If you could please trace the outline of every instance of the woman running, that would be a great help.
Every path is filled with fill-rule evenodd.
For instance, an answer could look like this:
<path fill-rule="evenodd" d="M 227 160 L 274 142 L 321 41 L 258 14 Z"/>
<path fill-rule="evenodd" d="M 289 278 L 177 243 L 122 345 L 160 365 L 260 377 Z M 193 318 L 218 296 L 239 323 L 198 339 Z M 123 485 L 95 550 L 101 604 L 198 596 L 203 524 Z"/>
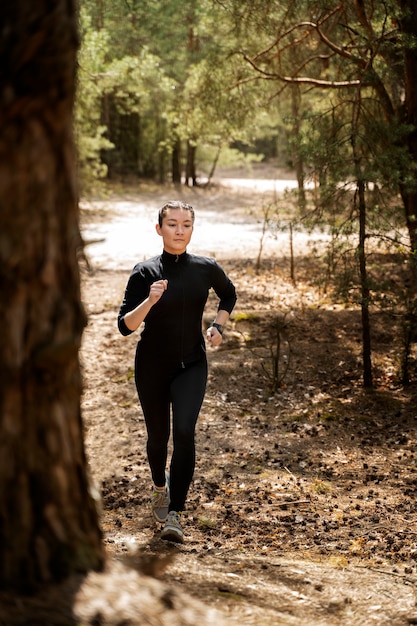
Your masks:
<path fill-rule="evenodd" d="M 192 205 L 173 200 L 160 209 L 156 229 L 163 241 L 162 254 L 136 265 L 129 278 L 118 317 L 118 326 L 122 335 L 129 335 L 145 323 L 136 348 L 135 367 L 135 382 L 147 429 L 147 453 L 153 482 L 152 511 L 155 520 L 164 525 L 161 535 L 163 539 L 183 543 L 184 537 L 180 519 L 195 469 L 195 427 L 205 394 L 207 378 L 207 363 L 205 345 L 202 329 L 202 318 L 209 291 L 212 287 L 219 299 L 217 313 L 213 322 L 206 332 L 207 341 L 214 346 L 221 345 L 223 329 L 236 302 L 235 286 L 214 259 L 187 253 L 186 249 L 192 236 L 195 216 Z M 166 470 L 172 413 L 173 451 L 168 474 Z"/>

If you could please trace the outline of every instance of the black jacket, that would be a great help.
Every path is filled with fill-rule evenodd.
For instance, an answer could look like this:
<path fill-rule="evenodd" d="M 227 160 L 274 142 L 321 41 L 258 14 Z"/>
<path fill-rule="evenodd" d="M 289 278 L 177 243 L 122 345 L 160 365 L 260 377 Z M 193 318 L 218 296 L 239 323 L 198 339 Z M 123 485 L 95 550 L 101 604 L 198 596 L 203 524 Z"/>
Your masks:
<path fill-rule="evenodd" d="M 199 358 L 205 346 L 202 330 L 202 319 L 204 308 L 208 298 L 209 291 L 212 287 L 219 299 L 218 308 L 231 313 L 236 301 L 236 293 L 234 285 L 217 262 L 210 258 L 184 253 L 180 255 L 172 255 L 164 251 L 161 255 L 137 264 L 130 275 L 118 317 L 118 327 L 122 335 L 128 335 L 132 332 L 127 327 L 124 321 L 124 315 L 132 310 L 148 297 L 151 284 L 157 280 L 168 279 L 168 286 L 161 298 L 151 309 L 145 319 L 145 326 L 140 338 L 140 352 L 150 358 L 155 357 L 167 359 L 173 363 L 185 364 Z"/>

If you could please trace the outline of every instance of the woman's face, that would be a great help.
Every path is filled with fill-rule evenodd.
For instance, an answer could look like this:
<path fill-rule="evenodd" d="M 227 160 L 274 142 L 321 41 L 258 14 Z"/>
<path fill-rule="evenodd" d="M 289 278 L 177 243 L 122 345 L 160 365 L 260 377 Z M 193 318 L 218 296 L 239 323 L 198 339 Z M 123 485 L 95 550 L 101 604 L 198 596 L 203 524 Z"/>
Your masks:
<path fill-rule="evenodd" d="M 182 254 L 186 249 L 192 235 L 193 229 L 193 221 L 191 213 L 188 210 L 179 208 L 169 209 L 163 219 L 162 226 L 156 225 L 156 229 L 158 233 L 163 239 L 163 246 L 165 251 L 171 254 Z"/>

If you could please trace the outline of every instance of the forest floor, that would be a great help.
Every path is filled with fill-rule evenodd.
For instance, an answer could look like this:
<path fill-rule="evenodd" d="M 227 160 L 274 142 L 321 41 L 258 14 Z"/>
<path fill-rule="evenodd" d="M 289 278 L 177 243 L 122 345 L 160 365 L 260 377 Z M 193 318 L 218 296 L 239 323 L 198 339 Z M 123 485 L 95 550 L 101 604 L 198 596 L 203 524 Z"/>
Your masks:
<path fill-rule="evenodd" d="M 137 207 L 137 214 L 153 216 L 163 201 L 178 196 L 196 206 L 196 235 L 201 227 L 198 215 L 215 227 L 198 236 L 199 251 L 213 253 L 237 285 L 238 301 L 220 348 L 208 349 L 209 383 L 197 430 L 197 465 L 184 518 L 185 544 L 176 546 L 160 540 L 160 529 L 152 522 L 149 505 L 150 477 L 145 454 L 145 431 L 133 381 L 133 360 L 137 336 L 122 338 L 117 331 L 116 318 L 133 259 L 104 254 L 106 241 L 86 246 L 91 269 L 82 268 L 82 295 L 88 315 L 81 356 L 86 388 L 82 400 L 87 452 L 92 476 L 102 495 L 101 523 L 112 575 L 101 585 L 98 575 L 75 593 L 71 610 L 74 624 L 212 624 L 326 626 L 417 625 L 417 528 L 415 508 L 417 485 L 417 385 L 402 388 L 396 381 L 391 352 L 396 327 L 380 313 L 372 316 L 375 390 L 364 391 L 361 378 L 361 311 L 346 307 L 320 291 L 315 282 L 315 266 L 301 246 L 295 257 L 295 284 L 290 278 L 288 252 L 273 239 L 266 241 L 260 265 L 256 270 L 262 226 L 256 218 L 256 207 L 267 200 L 267 190 L 215 186 L 210 189 L 146 189 L 110 195 L 105 202 L 91 203 L 82 210 L 82 226 L 92 239 L 101 228 L 118 222 L 120 200 Z M 164 586 L 163 607 L 143 616 L 133 599 L 146 582 Z M 278 364 L 283 377 L 274 393 L 272 387 L 270 345 L 276 346 L 280 337 Z M 137 234 L 137 261 L 148 254 L 148 245 L 158 254 L 160 242 Z M 7 622 L 0 611 L 0 623 L 61 624 L 59 618 Z M 204 319 L 207 325 L 213 318 L 215 301 L 210 297 Z M 215 246 L 233 223 L 229 245 Z M 182 611 L 175 616 L 180 596 Z"/>

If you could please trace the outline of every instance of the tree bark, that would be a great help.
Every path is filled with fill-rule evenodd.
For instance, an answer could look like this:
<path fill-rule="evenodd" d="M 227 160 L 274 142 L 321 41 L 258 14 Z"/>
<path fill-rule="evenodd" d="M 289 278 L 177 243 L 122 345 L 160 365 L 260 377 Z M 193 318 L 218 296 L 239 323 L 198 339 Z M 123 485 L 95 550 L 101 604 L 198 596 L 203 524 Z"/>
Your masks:
<path fill-rule="evenodd" d="M 292 134 L 296 140 L 292 148 L 293 164 L 296 174 L 298 186 L 298 205 L 301 210 L 305 210 L 306 206 L 306 198 L 304 182 L 305 176 L 303 159 L 301 155 L 299 147 L 300 133 L 300 105 L 301 99 L 299 85 L 291 85 L 292 126 Z"/>
<path fill-rule="evenodd" d="M 80 406 L 81 380 L 78 352 L 86 319 L 80 297 L 80 282 L 75 251 L 80 243 L 74 145 L 72 128 L 77 46 L 77 21 L 75 0 L 46 1 L 4 0 L 0 5 L 1 38 L 0 47 L 0 316 L 2 323 L 0 347 L 0 587 L 31 588 L 40 582 L 60 580 L 74 572 L 100 568 L 103 562 L 103 549 L 95 501 L 90 494 Z"/>
<path fill-rule="evenodd" d="M 364 388 L 372 388 L 373 384 L 372 366 L 371 333 L 369 305 L 370 305 L 370 293 L 367 268 L 365 244 L 366 242 L 366 216 L 365 185 L 364 181 L 361 177 L 357 182 L 359 221 L 359 241 L 358 250 L 361 288 L 361 308 L 362 330 L 363 379 Z"/>
<path fill-rule="evenodd" d="M 181 185 L 181 143 L 179 139 L 177 139 L 174 144 L 172 152 L 172 182 L 176 185 Z"/>
<path fill-rule="evenodd" d="M 417 63 L 417 50 L 412 43 L 417 37 L 417 3 L 413 0 L 400 0 L 400 5 L 402 9 L 402 18 L 400 23 L 401 31 L 406 37 L 406 44 L 404 48 L 405 101 L 405 121 L 410 127 L 408 138 L 408 148 L 411 161 L 414 167 L 417 163 L 417 83 L 416 79 Z M 415 179 L 413 184 L 402 184 L 400 189 L 402 198 L 404 204 L 406 221 L 409 233 L 412 252 L 412 261 L 414 272 L 417 264 L 417 183 Z"/>
<path fill-rule="evenodd" d="M 196 145 L 191 141 L 187 139 L 187 154 L 186 165 L 185 184 L 188 186 L 196 186 L 197 182 L 196 171 L 195 156 L 196 158 Z"/>

